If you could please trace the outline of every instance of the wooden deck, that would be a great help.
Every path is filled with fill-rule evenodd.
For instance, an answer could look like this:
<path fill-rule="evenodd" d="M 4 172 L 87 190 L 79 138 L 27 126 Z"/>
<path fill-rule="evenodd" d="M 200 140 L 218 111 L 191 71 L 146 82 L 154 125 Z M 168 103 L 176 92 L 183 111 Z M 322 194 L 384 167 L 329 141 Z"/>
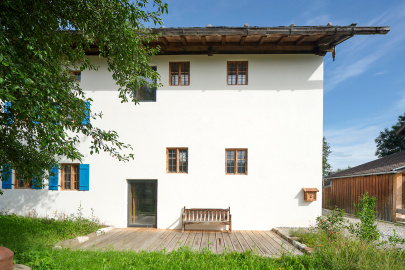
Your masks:
<path fill-rule="evenodd" d="M 296 255 L 302 255 L 302 252 L 297 249 L 272 231 L 232 231 L 232 233 L 217 231 L 186 231 L 183 233 L 179 230 L 169 230 L 145 228 L 123 228 L 121 229 L 115 229 L 103 235 L 94 238 L 75 247 L 77 249 L 104 250 L 113 250 L 158 251 L 163 250 L 170 252 L 177 249 L 182 246 L 188 246 L 192 249 L 197 251 L 199 250 L 208 249 L 215 253 L 220 253 L 226 251 L 234 251 L 241 252 L 251 250 L 260 255 L 277 257 L 283 252 L 289 252 Z"/>

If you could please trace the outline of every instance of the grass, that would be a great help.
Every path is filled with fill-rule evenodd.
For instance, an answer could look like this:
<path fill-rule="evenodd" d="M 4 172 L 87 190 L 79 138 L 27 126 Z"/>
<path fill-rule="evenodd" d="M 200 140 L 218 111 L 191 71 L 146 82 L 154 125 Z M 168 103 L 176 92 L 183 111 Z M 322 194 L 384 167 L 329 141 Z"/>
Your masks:
<path fill-rule="evenodd" d="M 159 252 L 108 251 L 77 251 L 66 249 L 53 249 L 53 245 L 62 239 L 71 238 L 94 231 L 100 227 L 98 224 L 82 218 L 69 218 L 61 220 L 36 218 L 37 217 L 22 217 L 14 215 L 0 215 L 0 245 L 10 248 L 15 254 L 15 263 L 25 264 L 35 269 L 405 269 L 405 256 L 403 250 L 383 249 L 355 239 L 346 238 L 340 235 L 332 237 L 315 230 L 298 231 L 293 233 L 304 243 L 315 248 L 315 252 L 311 255 L 295 256 L 284 254 L 279 258 L 267 258 L 259 256 L 251 252 L 238 253 L 234 252 L 228 252 L 221 254 L 214 254 L 208 250 L 196 252 L 185 247 L 169 253 L 163 251 Z"/>
<path fill-rule="evenodd" d="M 349 237 L 338 234 L 332 235 L 315 229 L 305 230 L 300 229 L 292 233 L 292 235 L 299 238 L 299 241 L 315 249 L 311 261 L 316 264 L 317 269 L 405 269 L 405 251 L 401 249 L 389 248 L 384 248 L 380 245 L 353 237 Z"/>

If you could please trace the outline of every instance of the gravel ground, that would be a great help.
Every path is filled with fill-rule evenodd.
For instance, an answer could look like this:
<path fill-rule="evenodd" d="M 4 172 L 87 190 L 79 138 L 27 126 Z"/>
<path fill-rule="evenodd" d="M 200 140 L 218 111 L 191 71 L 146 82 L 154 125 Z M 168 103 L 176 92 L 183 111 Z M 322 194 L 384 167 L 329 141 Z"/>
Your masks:
<path fill-rule="evenodd" d="M 389 236 L 394 236 L 394 230 L 397 237 L 404 239 L 405 239 L 405 224 L 403 223 L 394 223 L 376 220 L 377 226 L 378 231 L 379 229 L 380 235 L 380 242 L 387 241 Z M 349 223 L 357 223 L 361 221 L 358 218 L 351 216 L 346 215 L 345 218 Z M 285 235 L 289 235 L 289 231 L 297 229 L 299 228 L 290 228 L 285 227 L 281 228 L 276 228 Z M 321 214 L 326 215 L 332 211 L 324 209 L 323 210 Z M 399 244 L 394 247 L 405 249 L 405 244 Z M 387 246 L 391 246 L 388 243 Z M 301 227 L 300 229 L 305 229 Z"/>

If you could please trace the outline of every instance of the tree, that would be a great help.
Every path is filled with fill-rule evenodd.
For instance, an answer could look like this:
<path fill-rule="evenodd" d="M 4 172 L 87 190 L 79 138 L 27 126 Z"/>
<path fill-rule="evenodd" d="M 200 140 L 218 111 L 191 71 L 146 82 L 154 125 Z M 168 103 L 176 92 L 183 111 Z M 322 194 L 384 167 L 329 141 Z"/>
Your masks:
<path fill-rule="evenodd" d="M 385 127 L 384 131 L 381 131 L 379 136 L 375 140 L 376 146 L 377 144 L 377 149 L 375 153 L 379 158 L 387 156 L 400 151 L 405 150 L 405 137 L 396 135 L 396 131 L 405 123 L 405 114 L 398 117 L 398 122 L 389 129 Z"/>
<path fill-rule="evenodd" d="M 76 147 L 83 136 L 88 136 L 91 140 L 90 154 L 104 151 L 121 161 L 133 160 L 132 147 L 119 141 L 117 132 L 99 129 L 87 120 L 89 99 L 72 77 L 71 70 L 93 70 L 99 68 L 89 61 L 87 53 L 94 52 L 106 59 L 113 78 L 119 87 L 118 94 L 122 102 L 136 101 L 132 91 L 142 85 L 155 86 L 142 78 L 159 79 L 158 74 L 149 67 L 150 58 L 158 52 L 158 48 L 151 48 L 147 45 L 149 40 L 157 38 L 144 26 L 147 21 L 158 25 L 162 24 L 160 17 L 167 9 L 167 5 L 159 0 L 154 0 L 152 5 L 147 4 L 147 0 L 138 0 L 132 4 L 127 0 L 75 0 L 69 1 L 37 0 L 2 0 L 0 6 L 0 167 L 5 164 L 14 169 L 25 179 L 39 179 L 47 177 L 47 171 L 58 163 L 58 156 L 81 161 L 83 156 Z M 102 113 L 91 113 L 91 118 L 101 117 Z M 1 181 L 9 175 L 1 175 Z"/>
<path fill-rule="evenodd" d="M 330 146 L 327 142 L 324 136 L 323 138 L 323 158 L 322 160 L 323 176 L 327 176 L 328 174 L 331 170 L 331 166 L 328 162 L 328 158 L 331 152 L 330 147 Z"/>

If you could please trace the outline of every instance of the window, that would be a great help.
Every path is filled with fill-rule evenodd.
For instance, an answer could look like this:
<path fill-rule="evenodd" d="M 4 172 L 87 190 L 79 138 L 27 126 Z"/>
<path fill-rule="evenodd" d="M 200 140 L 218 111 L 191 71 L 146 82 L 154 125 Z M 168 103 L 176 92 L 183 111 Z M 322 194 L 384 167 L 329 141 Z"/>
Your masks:
<path fill-rule="evenodd" d="M 188 171 L 188 148 L 167 148 L 166 151 L 166 160 L 167 170 L 166 168 L 167 173 L 187 173 Z"/>
<path fill-rule="evenodd" d="M 79 190 L 79 164 L 62 164 L 61 183 L 62 189 L 65 190 Z"/>
<path fill-rule="evenodd" d="M 134 95 L 137 101 L 156 101 L 156 87 L 150 87 L 147 85 L 142 85 L 142 86 L 134 91 Z M 156 83 L 156 80 L 152 81 L 151 79 L 143 77 L 144 80 L 150 83 Z M 152 70 L 156 71 L 158 67 L 154 66 L 153 65 Z"/>
<path fill-rule="evenodd" d="M 226 149 L 226 153 L 225 151 L 226 157 L 226 174 L 240 174 L 247 175 L 247 149 Z"/>
<path fill-rule="evenodd" d="M 190 83 L 190 63 L 188 62 L 170 62 L 169 65 L 170 81 L 170 85 L 173 86 L 180 86 L 189 85 Z"/>
<path fill-rule="evenodd" d="M 227 84 L 230 85 L 247 85 L 248 83 L 248 62 L 246 61 L 228 61 L 227 64 Z"/>
<path fill-rule="evenodd" d="M 16 172 L 15 173 L 15 189 L 32 189 L 32 180 L 25 180 L 23 175 Z"/>
<path fill-rule="evenodd" d="M 81 71 L 71 71 L 72 76 L 72 80 L 77 81 L 75 82 L 80 82 L 81 80 Z"/>

